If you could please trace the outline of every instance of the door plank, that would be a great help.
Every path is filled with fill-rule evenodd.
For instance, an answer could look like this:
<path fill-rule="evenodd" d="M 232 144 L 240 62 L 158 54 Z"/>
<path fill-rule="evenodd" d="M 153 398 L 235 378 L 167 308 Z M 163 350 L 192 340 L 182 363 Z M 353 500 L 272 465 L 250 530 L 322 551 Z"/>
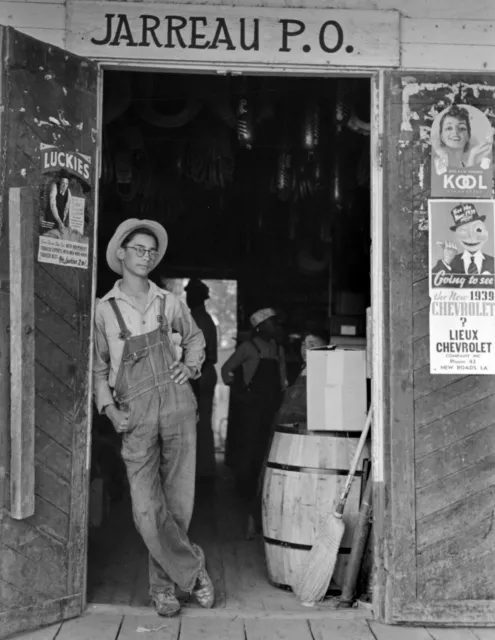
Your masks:
<path fill-rule="evenodd" d="M 429 308 L 430 299 L 429 296 L 429 278 L 425 278 L 414 282 L 413 287 L 413 312 L 419 311 L 425 308 Z"/>
<path fill-rule="evenodd" d="M 73 413 L 73 392 L 67 386 L 62 384 L 54 377 L 50 371 L 37 362 L 35 364 L 36 388 L 36 393 L 46 400 L 50 402 L 71 420 Z"/>
<path fill-rule="evenodd" d="M 123 619 L 123 615 L 113 614 L 86 614 L 74 619 L 64 622 L 58 635 L 56 640 L 116 640 Z"/>
<path fill-rule="evenodd" d="M 33 595 L 24 593 L 12 584 L 8 583 L 0 576 L 0 606 L 2 611 L 19 607 L 27 607 L 33 603 Z"/>
<path fill-rule="evenodd" d="M 469 628 L 454 628 L 450 629 L 430 628 L 426 628 L 434 640 L 476 640 L 475 635 L 471 632 Z"/>
<path fill-rule="evenodd" d="M 36 507 L 35 514 L 26 520 L 27 523 L 40 529 L 60 542 L 65 542 L 68 536 L 69 518 L 62 511 L 40 496 L 38 496 L 36 502 Z M 4 495 L 4 507 L 8 512 L 10 501 L 10 495 Z"/>
<path fill-rule="evenodd" d="M 184 617 L 181 622 L 180 637 L 186 640 L 203 640 L 210 638 L 217 640 L 245 640 L 243 620 L 237 617 L 228 619 L 220 618 Z M 301 636 L 301 640 L 305 640 Z"/>
<path fill-rule="evenodd" d="M 65 481 L 70 481 L 71 465 L 71 454 L 50 437 L 45 434 L 41 429 L 37 428 L 36 435 L 35 456 L 37 461 L 50 469 Z"/>
<path fill-rule="evenodd" d="M 67 354 L 74 359 L 78 358 L 80 350 L 80 346 L 77 337 L 77 332 L 57 313 L 48 306 L 37 293 L 35 300 L 36 328 Z"/>
<path fill-rule="evenodd" d="M 245 624 L 246 640 L 312 640 L 311 632 L 307 621 L 296 619 L 292 620 L 282 619 L 251 619 L 245 619 Z"/>
<path fill-rule="evenodd" d="M 377 640 L 398 640 L 399 637 L 402 640 L 432 640 L 431 636 L 425 628 L 421 627 L 389 626 L 370 620 L 368 623 L 376 639 Z"/>
<path fill-rule="evenodd" d="M 456 412 L 422 427 L 416 429 L 416 458 L 420 458 L 440 448 L 455 442 L 493 424 L 495 413 L 495 394 L 478 401 L 472 403 Z"/>
<path fill-rule="evenodd" d="M 35 388 L 34 365 L 35 342 L 34 281 L 34 214 L 35 206 L 33 200 L 34 189 L 13 187 L 9 189 L 9 244 L 10 266 L 10 374 L 11 393 L 10 414 L 11 437 L 10 460 L 11 495 L 11 515 L 17 519 L 22 519 L 33 514 L 35 506 L 34 447 L 35 423 Z"/>
<path fill-rule="evenodd" d="M 52 504 L 68 516 L 70 505 L 70 486 L 69 482 L 61 477 L 52 470 L 46 467 L 41 462 L 35 462 L 35 472 L 36 494 Z"/>
<path fill-rule="evenodd" d="M 61 385 L 65 385 L 71 389 L 73 388 L 73 379 L 76 361 L 53 342 L 42 332 L 36 330 L 36 360 L 52 373 L 57 379 Z"/>
<path fill-rule="evenodd" d="M 454 443 L 436 451 L 418 460 L 415 467 L 416 479 L 416 487 L 419 488 L 441 479 L 446 476 L 457 472 L 471 465 L 475 464 L 484 457 L 487 452 L 495 450 L 495 423 L 485 429 L 470 435 Z"/>
<path fill-rule="evenodd" d="M 330 640 L 334 638 L 337 640 L 374 640 L 374 637 L 365 620 L 338 620 L 330 619 L 326 620 L 320 619 L 313 619 L 309 618 L 309 623 L 314 640 Z"/>
<path fill-rule="evenodd" d="M 51 310 L 56 315 L 60 316 L 72 329 L 77 330 L 77 322 L 78 306 L 76 301 L 65 290 L 59 283 L 50 276 L 45 269 L 38 264 L 35 273 L 35 286 L 36 296 L 40 298 Z"/>
<path fill-rule="evenodd" d="M 426 307 L 418 311 L 413 314 L 413 340 L 415 341 L 419 339 L 429 335 L 429 307 Z"/>
<path fill-rule="evenodd" d="M 419 427 L 427 424 L 448 415 L 480 400 L 494 394 L 494 383 L 491 376 L 471 376 L 461 379 L 441 390 L 435 392 L 415 402 L 415 425 Z"/>
<path fill-rule="evenodd" d="M 416 528 L 417 551 L 421 552 L 424 548 L 437 542 L 448 539 L 471 527 L 475 526 L 492 515 L 495 502 L 495 486 L 491 486 L 486 489 L 466 498 L 458 501 L 446 508 L 417 521 Z"/>
<path fill-rule="evenodd" d="M 444 388 L 461 379 L 464 376 L 458 375 L 439 375 L 430 373 L 429 364 L 429 353 L 428 355 L 427 366 L 414 371 L 414 399 L 417 401 L 426 396 L 427 396 L 436 391 Z"/>
<path fill-rule="evenodd" d="M 65 589 L 63 582 L 63 578 L 65 570 L 63 563 L 57 563 L 43 557 L 43 562 L 40 562 L 41 558 L 34 560 L 2 544 L 0 551 L 0 574 L 8 577 L 9 582 L 23 593 L 30 593 L 32 584 L 39 584 L 39 592 L 52 599 L 63 597 Z"/>
<path fill-rule="evenodd" d="M 37 427 L 70 453 L 72 441 L 72 423 L 53 405 L 41 397 L 40 395 L 36 394 L 35 403 L 35 418 Z"/>
<path fill-rule="evenodd" d="M 445 508 L 461 499 L 471 496 L 495 484 L 495 454 L 486 457 L 469 467 L 426 486 L 416 491 L 416 517 L 419 519 Z"/>
<path fill-rule="evenodd" d="M 495 640 L 495 629 L 470 628 L 474 636 L 477 640 Z"/>
<path fill-rule="evenodd" d="M 178 640 L 181 623 L 180 618 L 173 618 L 167 619 L 162 617 L 150 615 L 151 616 L 130 616 L 126 615 L 123 622 L 118 636 L 118 640 Z M 187 639 L 188 635 L 183 637 Z"/>

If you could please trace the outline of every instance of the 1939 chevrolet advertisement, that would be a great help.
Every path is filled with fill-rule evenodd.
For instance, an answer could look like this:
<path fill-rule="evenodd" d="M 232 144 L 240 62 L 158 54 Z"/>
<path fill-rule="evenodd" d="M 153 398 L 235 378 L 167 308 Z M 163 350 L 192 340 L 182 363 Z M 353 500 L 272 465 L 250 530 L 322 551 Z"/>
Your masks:
<path fill-rule="evenodd" d="M 495 204 L 494 200 L 444 200 L 429 200 L 429 221 L 430 325 L 430 372 L 437 374 L 495 374 Z"/>

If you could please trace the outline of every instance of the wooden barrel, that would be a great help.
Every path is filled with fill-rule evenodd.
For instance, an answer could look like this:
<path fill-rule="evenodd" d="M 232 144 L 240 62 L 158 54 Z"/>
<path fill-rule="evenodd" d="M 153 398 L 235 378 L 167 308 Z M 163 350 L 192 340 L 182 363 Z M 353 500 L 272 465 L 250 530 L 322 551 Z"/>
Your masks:
<path fill-rule="evenodd" d="M 316 537 L 319 519 L 331 517 L 343 488 L 361 433 L 360 431 L 309 431 L 299 425 L 281 424 L 275 430 L 268 458 L 263 487 L 262 508 L 262 523 L 268 576 L 271 583 L 279 588 L 291 589 L 296 570 L 304 563 Z M 365 446 L 344 512 L 345 531 L 332 580 L 331 591 L 335 592 L 335 586 L 341 589 L 358 515 L 361 490 L 363 460 L 369 458 L 369 448 Z"/>

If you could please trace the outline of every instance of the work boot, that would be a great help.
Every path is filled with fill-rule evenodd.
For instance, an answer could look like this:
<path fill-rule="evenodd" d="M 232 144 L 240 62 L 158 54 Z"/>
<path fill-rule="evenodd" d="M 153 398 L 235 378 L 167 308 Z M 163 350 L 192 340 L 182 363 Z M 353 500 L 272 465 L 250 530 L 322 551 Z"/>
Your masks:
<path fill-rule="evenodd" d="M 193 593 L 201 607 L 206 608 L 213 608 L 215 601 L 215 597 L 214 586 L 205 569 L 201 569 L 198 575 L 196 585 L 193 590 Z"/>
<path fill-rule="evenodd" d="M 180 610 L 180 604 L 175 596 L 173 591 L 169 589 L 169 591 L 152 594 L 152 600 L 159 616 L 170 617 L 177 614 Z"/>

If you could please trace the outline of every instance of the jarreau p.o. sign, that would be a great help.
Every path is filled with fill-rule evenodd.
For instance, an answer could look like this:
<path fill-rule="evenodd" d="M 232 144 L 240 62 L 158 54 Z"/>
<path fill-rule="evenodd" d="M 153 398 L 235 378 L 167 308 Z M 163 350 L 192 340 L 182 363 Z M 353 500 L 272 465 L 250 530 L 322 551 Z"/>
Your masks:
<path fill-rule="evenodd" d="M 70 0 L 67 9 L 67 48 L 75 53 L 95 59 L 115 59 L 135 61 L 177 61 L 183 63 L 220 63 L 228 65 L 234 63 L 288 65 L 315 65 L 355 67 L 385 67 L 398 66 L 400 55 L 399 30 L 399 13 L 395 11 L 232 7 L 215 5 L 151 4 L 128 2 L 84 2 Z"/>

